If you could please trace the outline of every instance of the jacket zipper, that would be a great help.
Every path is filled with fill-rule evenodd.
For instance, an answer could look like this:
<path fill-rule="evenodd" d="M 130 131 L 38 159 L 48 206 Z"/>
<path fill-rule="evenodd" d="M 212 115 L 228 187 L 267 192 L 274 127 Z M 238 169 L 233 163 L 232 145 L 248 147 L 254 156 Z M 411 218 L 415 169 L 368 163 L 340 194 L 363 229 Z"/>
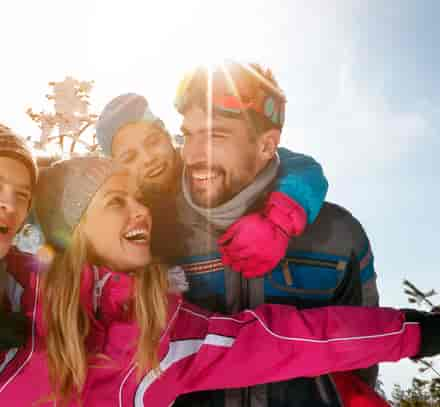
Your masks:
<path fill-rule="evenodd" d="M 345 271 L 347 266 L 348 262 L 344 260 L 335 261 L 327 260 L 323 260 L 309 259 L 297 257 L 287 257 L 283 260 L 288 263 L 289 262 L 299 265 L 307 265 L 319 267 L 332 268 L 336 269 L 338 271 Z"/>
<path fill-rule="evenodd" d="M 110 272 L 106 273 L 100 280 L 99 276 L 99 272 L 97 267 L 93 265 L 94 278 L 93 301 L 93 310 L 96 317 L 98 320 L 100 317 L 100 309 L 99 305 L 102 294 L 103 289 L 106 283 L 111 276 Z"/>
<path fill-rule="evenodd" d="M 273 279 L 273 274 L 269 272 L 268 277 L 271 282 L 271 284 L 277 288 L 285 290 L 292 292 L 300 293 L 319 294 L 331 294 L 334 290 L 307 290 L 294 288 L 292 287 L 294 278 L 293 277 L 292 272 L 289 267 L 289 263 L 296 265 L 302 265 L 320 267 L 334 269 L 341 272 L 345 271 L 348 265 L 348 261 L 342 260 L 337 261 L 308 259 L 304 258 L 290 256 L 283 259 L 281 263 L 281 269 L 285 283 L 287 287 L 283 287 L 277 283 Z"/>

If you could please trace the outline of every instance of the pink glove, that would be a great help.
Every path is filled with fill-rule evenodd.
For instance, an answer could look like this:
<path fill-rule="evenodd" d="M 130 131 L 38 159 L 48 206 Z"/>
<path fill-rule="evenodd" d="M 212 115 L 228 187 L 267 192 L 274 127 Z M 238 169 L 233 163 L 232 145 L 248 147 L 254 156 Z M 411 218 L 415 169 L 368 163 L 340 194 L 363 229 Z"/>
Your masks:
<path fill-rule="evenodd" d="M 230 267 L 235 271 L 243 273 L 246 278 L 252 278 L 261 276 L 274 269 L 279 262 L 284 257 L 291 237 L 300 235 L 306 227 L 307 217 L 305 210 L 296 202 L 285 194 L 280 192 L 271 192 L 262 212 L 244 216 L 232 225 L 228 229 L 218 241 L 223 264 Z"/>

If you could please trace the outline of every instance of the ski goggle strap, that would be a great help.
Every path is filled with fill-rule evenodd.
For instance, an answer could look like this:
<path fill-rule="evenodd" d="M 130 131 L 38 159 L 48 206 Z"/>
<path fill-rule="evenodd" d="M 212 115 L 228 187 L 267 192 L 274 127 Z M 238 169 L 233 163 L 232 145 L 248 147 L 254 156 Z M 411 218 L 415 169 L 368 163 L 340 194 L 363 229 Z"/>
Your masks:
<path fill-rule="evenodd" d="M 264 94 L 259 98 L 247 103 L 241 101 L 237 96 L 229 95 L 213 95 L 213 109 L 221 113 L 241 115 L 242 113 L 250 110 L 255 112 L 271 122 L 276 127 L 281 129 L 283 126 L 285 118 L 285 102 L 269 94 Z"/>
<path fill-rule="evenodd" d="M 276 127 L 280 129 L 283 127 L 285 116 L 285 99 L 275 94 L 265 87 L 260 86 L 255 96 L 249 99 L 249 101 L 243 101 L 233 90 L 229 90 L 223 86 L 213 89 L 212 102 L 213 109 L 221 113 L 225 113 L 229 115 L 240 115 L 245 112 L 250 110 L 255 112 L 271 122 Z M 191 75 L 187 75 L 182 80 L 179 85 L 176 93 L 175 104 L 176 109 L 181 113 L 189 102 L 189 89 L 192 77 Z"/>

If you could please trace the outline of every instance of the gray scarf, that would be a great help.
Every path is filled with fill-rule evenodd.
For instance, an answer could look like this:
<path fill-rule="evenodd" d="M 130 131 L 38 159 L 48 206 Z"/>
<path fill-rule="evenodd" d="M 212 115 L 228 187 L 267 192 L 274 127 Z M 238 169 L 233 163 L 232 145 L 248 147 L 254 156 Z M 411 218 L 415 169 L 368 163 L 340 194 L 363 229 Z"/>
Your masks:
<path fill-rule="evenodd" d="M 182 190 L 184 199 L 189 207 L 204 218 L 209 224 L 213 225 L 218 229 L 216 233 L 226 229 L 238 219 L 246 213 L 269 188 L 271 184 L 276 178 L 280 163 L 280 157 L 276 154 L 266 167 L 260 172 L 252 183 L 229 201 L 224 204 L 214 208 L 204 208 L 197 205 L 192 201 L 184 170 L 182 181 Z M 242 278 L 241 274 L 232 271 L 229 267 L 225 267 L 225 280 L 226 304 L 228 312 L 237 312 L 245 308 L 253 308 L 260 304 L 264 303 L 264 278 L 256 278 L 249 280 Z M 262 385 L 248 389 L 230 389 L 225 392 L 225 407 L 242 407 L 246 405 L 253 407 L 267 407 L 266 387 Z"/>
<path fill-rule="evenodd" d="M 279 155 L 277 153 L 266 167 L 258 174 L 254 181 L 229 201 L 224 204 L 214 208 L 206 208 L 196 205 L 192 200 L 187 181 L 185 170 L 182 179 L 182 189 L 186 202 L 198 213 L 214 225 L 222 229 L 226 229 L 239 218 L 249 209 L 276 178 L 280 163 Z"/>

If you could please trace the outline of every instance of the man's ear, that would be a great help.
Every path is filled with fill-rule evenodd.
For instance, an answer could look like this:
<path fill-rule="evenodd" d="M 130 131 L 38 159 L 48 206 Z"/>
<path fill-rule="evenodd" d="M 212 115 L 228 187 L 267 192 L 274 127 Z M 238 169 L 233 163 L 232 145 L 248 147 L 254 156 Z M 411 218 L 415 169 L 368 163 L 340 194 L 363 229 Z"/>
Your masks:
<path fill-rule="evenodd" d="M 271 129 L 260 135 L 258 142 L 259 142 L 259 147 L 260 157 L 263 161 L 267 161 L 271 160 L 274 156 L 277 150 L 278 146 L 280 142 L 280 130 L 276 129 Z"/>

